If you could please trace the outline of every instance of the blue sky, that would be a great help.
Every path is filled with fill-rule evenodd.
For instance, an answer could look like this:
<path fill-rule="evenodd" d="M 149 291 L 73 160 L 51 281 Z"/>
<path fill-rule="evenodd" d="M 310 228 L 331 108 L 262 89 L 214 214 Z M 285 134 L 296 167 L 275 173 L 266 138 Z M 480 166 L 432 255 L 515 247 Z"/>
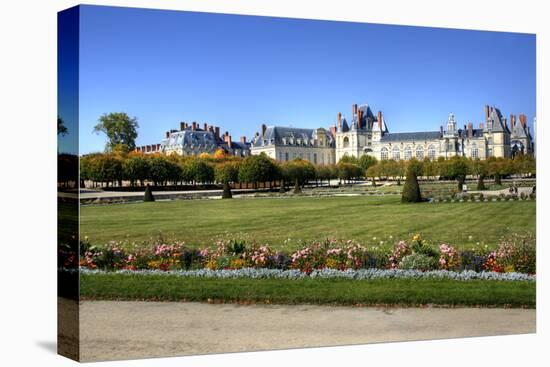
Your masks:
<path fill-rule="evenodd" d="M 445 124 L 449 112 L 454 113 L 460 126 L 472 121 L 476 127 L 482 120 L 485 103 L 499 107 L 504 115 L 525 113 L 530 122 L 535 115 L 535 35 L 352 23 L 108 7 L 82 6 L 80 21 L 80 153 L 104 150 L 105 137 L 91 132 L 101 113 L 124 112 L 139 119 L 138 145 L 159 143 L 167 129 L 178 128 L 180 121 L 216 124 L 229 131 L 236 141 L 240 135 L 252 136 L 262 123 L 311 128 L 334 124 L 339 111 L 350 117 L 352 103 L 368 103 L 375 112 L 381 109 L 392 132 L 434 130 Z"/>

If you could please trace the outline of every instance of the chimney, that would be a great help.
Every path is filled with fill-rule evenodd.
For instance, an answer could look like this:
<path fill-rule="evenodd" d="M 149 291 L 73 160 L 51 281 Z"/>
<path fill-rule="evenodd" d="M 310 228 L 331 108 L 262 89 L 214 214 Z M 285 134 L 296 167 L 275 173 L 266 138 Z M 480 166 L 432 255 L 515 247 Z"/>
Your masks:
<path fill-rule="evenodd" d="M 515 124 L 514 117 L 514 115 L 512 114 L 510 114 L 510 128 L 513 129 Z"/>
<path fill-rule="evenodd" d="M 490 113 L 489 110 L 489 106 L 487 105 L 485 105 L 485 120 L 487 121 L 489 118 Z"/>
<path fill-rule="evenodd" d="M 146 147 L 146 151 L 149 152 L 151 151 L 151 145 L 147 145 Z"/>
<path fill-rule="evenodd" d="M 217 125 L 214 129 L 215 133 L 216 140 L 217 142 L 220 138 L 220 129 Z"/>
<path fill-rule="evenodd" d="M 152 147 L 152 152 L 155 152 L 156 150 L 157 145 L 155 144 L 153 144 Z"/>
<path fill-rule="evenodd" d="M 168 138 L 170 137 L 170 131 L 166 131 L 165 135 L 167 139 Z"/>
<path fill-rule="evenodd" d="M 377 113 L 377 118 L 379 127 L 382 132 L 383 127 L 382 126 L 382 113 L 383 112 L 379 111 Z"/>
<path fill-rule="evenodd" d="M 212 125 L 211 124 L 208 128 L 209 133 L 210 132 L 214 132 L 214 129 Z"/>
<path fill-rule="evenodd" d="M 337 117 L 337 126 L 340 131 L 341 129 L 341 116 L 342 116 L 341 112 L 338 112 Z"/>
<path fill-rule="evenodd" d="M 231 143 L 231 137 L 228 133 L 227 131 L 224 136 L 224 140 L 226 144 L 230 147 Z"/>
<path fill-rule="evenodd" d="M 192 123 L 192 131 L 195 131 L 197 127 L 197 124 L 194 120 Z"/>
<path fill-rule="evenodd" d="M 357 104 L 353 104 L 352 106 L 352 110 L 353 116 L 357 115 Z"/>
<path fill-rule="evenodd" d="M 268 127 L 264 124 L 261 125 L 262 131 L 262 136 L 265 136 L 265 133 L 267 128 Z"/>
<path fill-rule="evenodd" d="M 482 123 L 480 123 L 479 127 L 481 128 L 479 129 L 484 129 L 484 124 Z"/>
<path fill-rule="evenodd" d="M 520 122 L 522 126 L 523 127 L 525 128 L 527 123 L 526 119 L 526 115 L 524 114 L 520 114 Z"/>
<path fill-rule="evenodd" d="M 184 130 L 185 128 L 185 122 L 180 122 L 180 131 Z"/>
<path fill-rule="evenodd" d="M 208 131 L 208 124 L 206 123 L 204 123 L 203 128 L 204 126 L 204 131 Z"/>
<path fill-rule="evenodd" d="M 157 144 L 157 150 L 160 151 L 160 144 Z"/>
<path fill-rule="evenodd" d="M 363 112 L 362 110 L 358 110 L 358 129 L 361 129 L 362 127 L 362 122 Z"/>
<path fill-rule="evenodd" d="M 240 142 L 244 144 L 246 144 L 246 136 L 241 136 L 240 138 Z"/>
<path fill-rule="evenodd" d="M 468 125 L 467 130 L 468 138 L 472 138 L 473 136 L 473 126 L 472 122 L 469 122 Z"/>
<path fill-rule="evenodd" d="M 440 136 L 443 136 L 443 127 L 444 126 L 440 125 Z"/>
<path fill-rule="evenodd" d="M 333 137 L 337 136 L 336 135 L 336 127 L 335 125 L 331 125 L 329 129 Z"/>

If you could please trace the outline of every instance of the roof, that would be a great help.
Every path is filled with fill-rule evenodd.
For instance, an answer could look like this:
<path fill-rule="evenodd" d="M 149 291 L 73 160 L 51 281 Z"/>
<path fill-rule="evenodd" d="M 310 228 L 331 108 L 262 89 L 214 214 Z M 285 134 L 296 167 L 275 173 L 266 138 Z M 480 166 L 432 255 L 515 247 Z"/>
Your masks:
<path fill-rule="evenodd" d="M 493 108 L 493 109 L 490 115 L 490 118 L 493 122 L 492 127 L 492 131 L 495 132 L 505 132 L 505 131 L 509 132 L 508 128 L 505 126 L 501 112 L 498 108 Z"/>
<path fill-rule="evenodd" d="M 381 142 L 389 142 L 412 141 L 420 141 L 438 139 L 441 137 L 440 131 L 428 131 L 426 132 L 412 132 L 394 133 L 390 133 L 384 134 L 381 138 Z"/>
<path fill-rule="evenodd" d="M 527 132 L 525 127 L 520 123 L 516 123 L 513 129 L 512 130 L 511 138 L 525 138 L 528 136 L 528 132 Z"/>
<path fill-rule="evenodd" d="M 254 147 L 273 144 L 280 145 L 285 144 L 284 140 L 293 141 L 295 142 L 298 139 L 305 143 L 313 140 L 316 138 L 315 133 L 317 129 L 312 129 L 276 126 L 270 126 L 266 128 L 264 135 L 256 135 L 252 140 L 251 145 Z M 329 131 L 325 129 L 326 136 L 331 144 L 334 140 L 334 139 Z"/>

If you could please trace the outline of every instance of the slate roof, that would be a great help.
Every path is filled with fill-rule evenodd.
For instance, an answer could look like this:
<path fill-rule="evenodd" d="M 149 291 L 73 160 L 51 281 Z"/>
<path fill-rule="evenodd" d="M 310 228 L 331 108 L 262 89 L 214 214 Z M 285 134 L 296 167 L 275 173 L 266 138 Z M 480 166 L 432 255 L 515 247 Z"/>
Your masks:
<path fill-rule="evenodd" d="M 389 142 L 412 141 L 421 141 L 437 139 L 441 137 L 440 131 L 428 131 L 426 132 L 412 132 L 394 133 L 390 133 L 384 134 L 381 138 L 381 142 Z"/>
<path fill-rule="evenodd" d="M 494 108 L 490 116 L 490 117 L 493 121 L 492 131 L 495 132 L 510 132 L 507 126 L 505 126 L 501 112 L 498 108 Z"/>
<path fill-rule="evenodd" d="M 311 129 L 276 126 L 270 126 L 266 128 L 264 136 L 260 135 L 255 136 L 252 140 L 251 145 L 255 147 L 266 145 L 271 145 L 273 144 L 280 145 L 284 144 L 283 138 L 296 141 L 299 138 L 302 142 L 306 141 L 309 142 L 315 138 L 314 136 L 316 129 Z M 327 138 L 332 145 L 334 139 L 331 134 L 330 131 L 326 130 Z"/>

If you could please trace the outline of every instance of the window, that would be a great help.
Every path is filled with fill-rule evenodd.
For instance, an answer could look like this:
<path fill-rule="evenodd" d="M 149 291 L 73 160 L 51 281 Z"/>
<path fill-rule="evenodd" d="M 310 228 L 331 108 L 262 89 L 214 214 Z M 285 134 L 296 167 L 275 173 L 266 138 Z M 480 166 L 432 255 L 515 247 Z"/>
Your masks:
<path fill-rule="evenodd" d="M 289 153 L 287 152 L 285 152 L 285 161 L 288 161 L 289 159 Z"/>
<path fill-rule="evenodd" d="M 282 161 L 283 159 L 283 153 L 281 152 L 279 152 L 279 161 Z"/>
<path fill-rule="evenodd" d="M 396 160 L 400 160 L 400 150 L 398 146 L 394 146 L 392 149 L 392 159 Z"/>
<path fill-rule="evenodd" d="M 381 160 L 387 160 L 388 158 L 388 149 L 385 147 L 384 146 L 381 150 Z"/>
<path fill-rule="evenodd" d="M 416 157 L 418 160 L 422 160 L 424 157 L 424 148 L 421 146 L 417 146 L 416 149 Z"/>
<path fill-rule="evenodd" d="M 434 160 L 436 157 L 436 151 L 434 146 L 432 145 L 431 144 L 428 148 L 428 158 L 432 160 Z"/>
<path fill-rule="evenodd" d="M 475 159 L 476 158 L 478 158 L 478 149 L 476 143 L 473 143 L 471 146 L 471 157 Z"/>
<path fill-rule="evenodd" d="M 316 164 L 317 164 L 317 153 L 314 153 L 313 156 L 313 163 Z"/>
<path fill-rule="evenodd" d="M 349 139 L 348 137 L 344 137 L 343 142 L 343 147 L 345 148 L 349 147 Z"/>
<path fill-rule="evenodd" d="M 310 153 L 307 153 L 306 156 L 307 161 L 311 161 L 311 157 Z"/>
<path fill-rule="evenodd" d="M 407 146 L 404 151 L 404 159 L 407 160 L 411 159 L 412 157 L 412 148 L 409 146 Z"/>

